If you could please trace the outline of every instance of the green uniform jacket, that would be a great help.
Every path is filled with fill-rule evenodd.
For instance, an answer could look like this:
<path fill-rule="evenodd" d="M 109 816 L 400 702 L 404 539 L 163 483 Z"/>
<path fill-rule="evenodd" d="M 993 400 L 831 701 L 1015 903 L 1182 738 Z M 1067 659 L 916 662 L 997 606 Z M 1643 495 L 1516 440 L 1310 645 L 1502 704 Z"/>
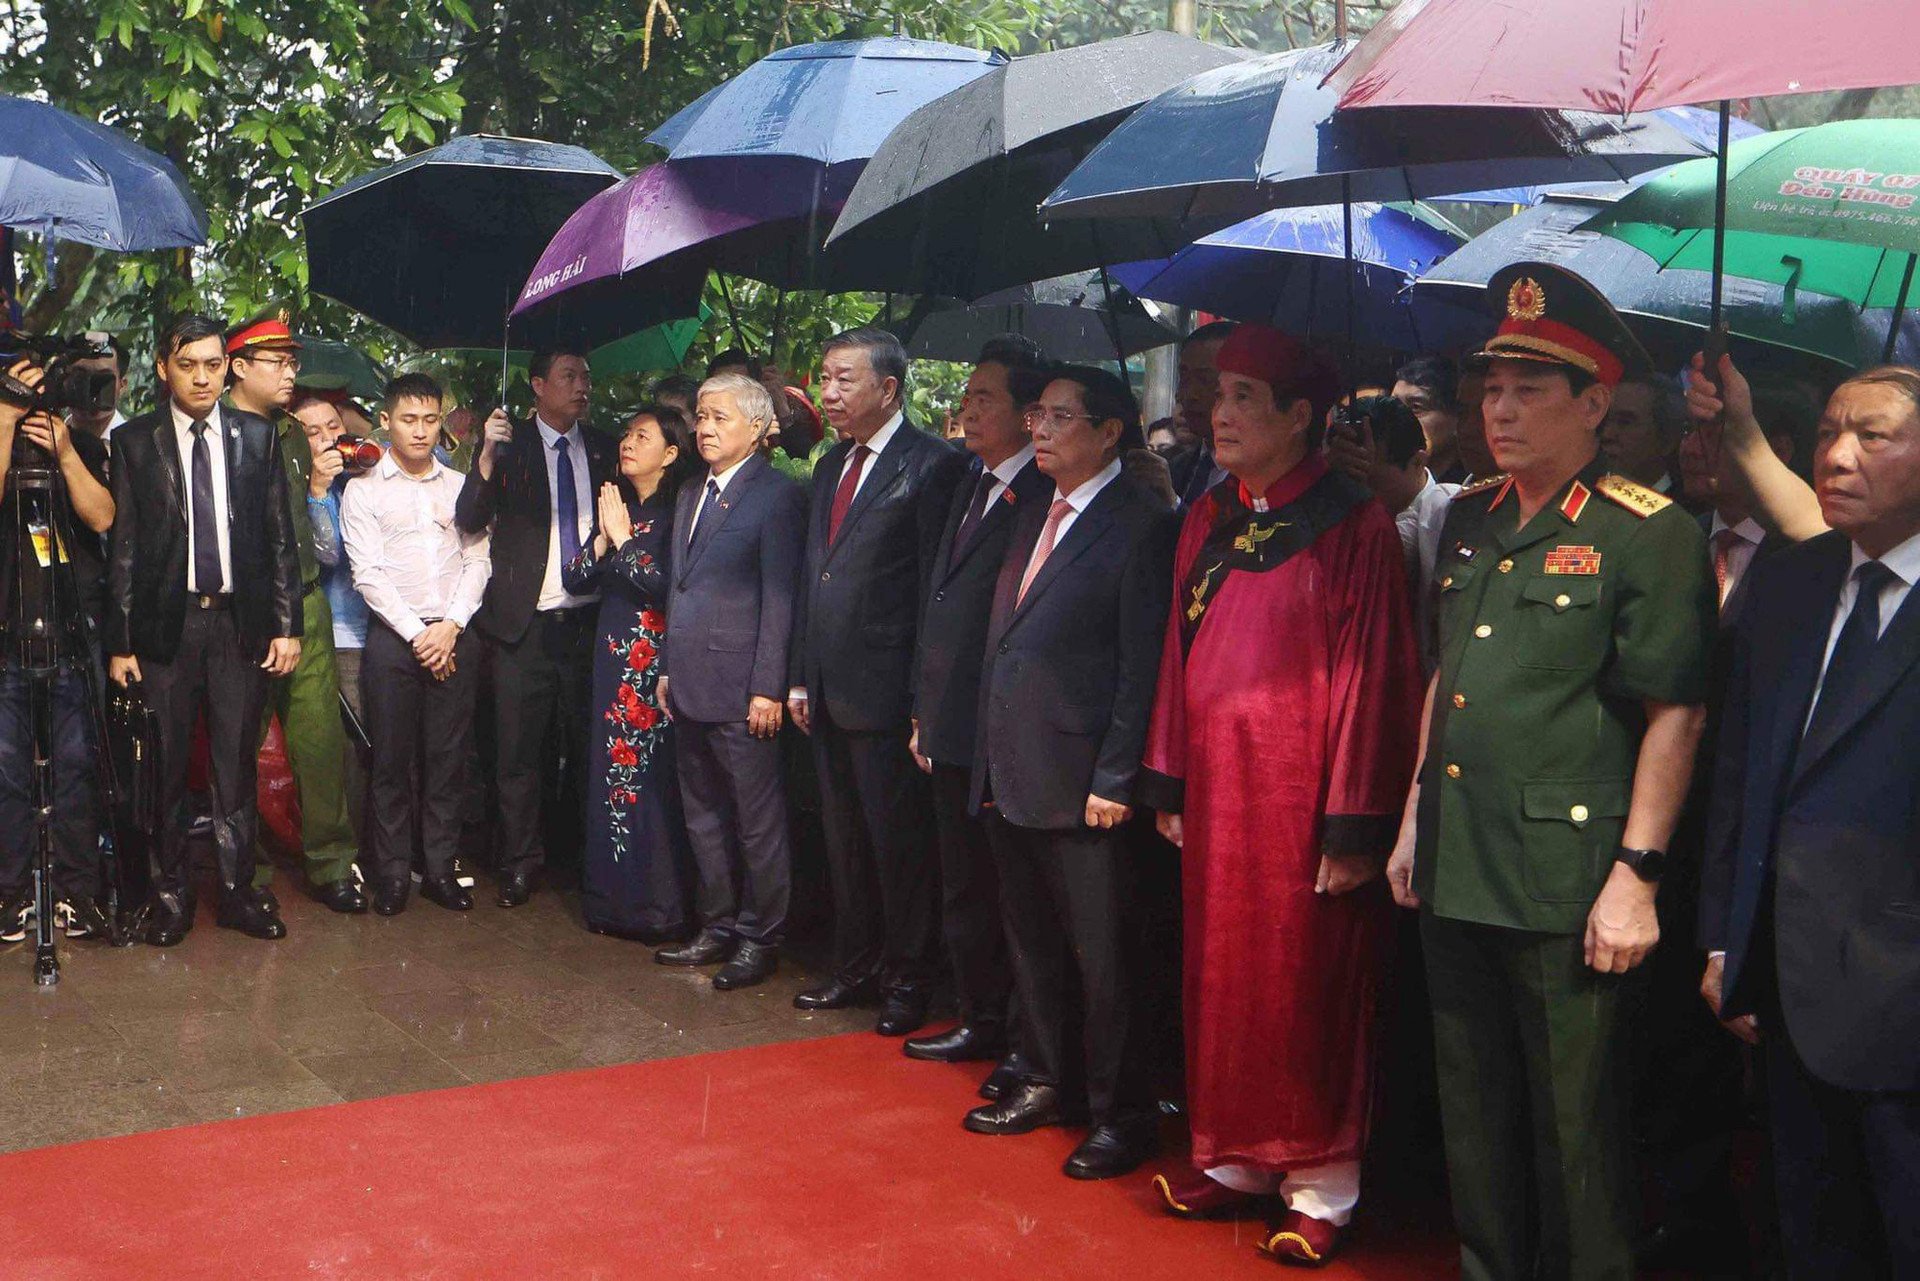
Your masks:
<path fill-rule="evenodd" d="M 1518 531 L 1519 501 L 1503 477 L 1461 491 L 1448 514 L 1435 567 L 1441 652 L 1420 795 L 1414 888 L 1428 908 L 1441 917 L 1539 932 L 1580 933 L 1612 866 L 1625 823 L 1648 701 L 1693 705 L 1703 702 L 1716 603 L 1704 537 L 1696 520 L 1663 496 L 1614 476 L 1596 459 Z"/>

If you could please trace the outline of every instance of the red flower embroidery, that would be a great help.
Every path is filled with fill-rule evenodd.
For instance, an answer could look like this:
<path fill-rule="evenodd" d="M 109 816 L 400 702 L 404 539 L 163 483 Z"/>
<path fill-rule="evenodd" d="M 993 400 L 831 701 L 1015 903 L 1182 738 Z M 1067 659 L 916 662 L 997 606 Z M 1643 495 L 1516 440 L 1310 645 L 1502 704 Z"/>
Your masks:
<path fill-rule="evenodd" d="M 641 704 L 630 718 L 632 723 L 638 728 L 644 731 L 653 729 L 659 720 L 659 711 L 652 706 Z"/>
<path fill-rule="evenodd" d="M 655 647 L 644 639 L 638 639 L 632 642 L 627 654 L 628 667 L 635 672 L 643 672 L 656 653 Z"/>
<path fill-rule="evenodd" d="M 646 609 L 641 612 L 639 621 L 643 629 L 654 632 L 660 632 L 664 630 L 665 620 L 663 616 L 653 609 Z"/>
<path fill-rule="evenodd" d="M 615 765 L 626 767 L 631 767 L 637 764 L 638 758 L 632 745 L 624 739 L 613 739 L 610 746 L 610 758 Z"/>

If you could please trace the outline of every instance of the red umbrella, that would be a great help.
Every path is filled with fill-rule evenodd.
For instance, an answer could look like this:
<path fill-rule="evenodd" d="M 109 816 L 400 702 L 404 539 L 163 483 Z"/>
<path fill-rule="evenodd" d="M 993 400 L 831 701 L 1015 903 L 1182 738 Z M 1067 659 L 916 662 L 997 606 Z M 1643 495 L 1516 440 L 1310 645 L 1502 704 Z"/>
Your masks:
<path fill-rule="evenodd" d="M 1328 76 L 1325 85 L 1340 93 L 1338 107 L 1491 106 L 1574 109 L 1618 114 L 1720 100 L 1719 226 L 1723 226 L 1730 99 L 1906 84 L 1920 76 L 1912 52 L 1920 37 L 1920 5 L 1911 0 L 1830 0 L 1814 9 L 1803 0 L 1528 0 L 1405 0 L 1366 35 Z M 1712 296 L 1713 336 L 1725 334 L 1720 322 L 1721 254 L 1716 234 Z M 1710 338 L 1710 360 L 1725 348 Z"/>

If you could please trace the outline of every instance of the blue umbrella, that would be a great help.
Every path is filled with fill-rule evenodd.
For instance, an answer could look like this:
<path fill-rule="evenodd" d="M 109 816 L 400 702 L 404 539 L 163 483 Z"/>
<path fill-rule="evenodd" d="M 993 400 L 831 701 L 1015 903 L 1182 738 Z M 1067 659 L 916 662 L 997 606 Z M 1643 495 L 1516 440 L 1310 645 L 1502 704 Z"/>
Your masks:
<path fill-rule="evenodd" d="M 1264 323 L 1302 337 L 1343 335 L 1351 327 L 1373 347 L 1406 352 L 1446 350 L 1485 336 L 1488 326 L 1481 309 L 1438 300 L 1414 300 L 1410 284 L 1463 243 L 1466 237 L 1432 213 L 1358 202 L 1352 208 L 1353 245 L 1350 266 L 1346 255 L 1342 206 L 1315 206 L 1272 210 L 1197 241 L 1165 261 L 1127 264 L 1112 269 L 1113 277 L 1135 295 L 1240 320 Z M 1350 318 L 1346 307 L 1350 296 L 1355 310 Z"/>
<path fill-rule="evenodd" d="M 1662 270 L 1654 260 L 1623 242 L 1583 227 L 1596 213 L 1596 202 L 1552 194 L 1535 207 L 1525 209 L 1464 245 L 1413 284 L 1414 297 L 1479 306 L 1487 282 L 1500 268 L 1517 261 L 1546 261 L 1581 275 L 1610 300 L 1664 365 L 1678 368 L 1700 349 L 1712 312 L 1710 272 L 1680 269 Z M 1737 354 L 1758 345 L 1780 352 L 1795 352 L 1846 368 L 1878 362 L 1893 316 L 1887 309 L 1863 310 L 1844 300 L 1758 280 L 1727 277 L 1724 300 Z M 1920 319 L 1909 317 L 1901 328 L 1899 355 L 1908 361 L 1920 354 Z"/>
<path fill-rule="evenodd" d="M 117 131 L 43 103 L 16 97 L 0 97 L 0 224 L 118 252 L 188 247 L 206 242 L 206 212 L 172 163 Z"/>
<path fill-rule="evenodd" d="M 1667 170 L 1663 167 L 1635 175 L 1625 183 L 1610 182 L 1509 186 L 1447 196 L 1450 201 L 1531 207 L 1552 194 L 1577 194 L 1612 200 Z M 1664 107 L 1651 113 L 1700 148 L 1710 151 L 1717 147 L 1718 113 L 1697 106 Z M 1734 141 L 1766 132 L 1762 127 L 1745 120 L 1729 119 L 1729 137 Z"/>
<path fill-rule="evenodd" d="M 1432 108 L 1335 113 L 1336 94 L 1320 86 L 1345 49 L 1337 43 L 1281 53 L 1200 73 L 1147 103 L 1112 131 L 1041 205 L 1041 219 L 1080 217 L 1123 222 L 1172 218 L 1203 234 L 1277 207 L 1361 201 L 1415 201 L 1500 185 L 1625 178 L 1642 170 L 1698 157 L 1703 151 L 1666 124 L 1644 116 L 1622 120 L 1585 113 L 1509 108 Z"/>
<path fill-rule="evenodd" d="M 870 158 L 893 127 L 915 109 L 1008 61 L 1004 54 L 927 41 L 888 37 L 806 44 L 776 51 L 695 100 L 656 129 L 646 140 L 667 149 L 670 161 L 704 157 L 799 157 L 827 166 Z"/>

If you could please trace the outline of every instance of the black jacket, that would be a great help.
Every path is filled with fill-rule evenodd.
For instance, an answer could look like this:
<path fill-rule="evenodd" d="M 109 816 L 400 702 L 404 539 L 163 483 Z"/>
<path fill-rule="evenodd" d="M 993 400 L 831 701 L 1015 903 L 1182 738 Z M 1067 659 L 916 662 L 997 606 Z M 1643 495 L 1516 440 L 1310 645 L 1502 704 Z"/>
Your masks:
<path fill-rule="evenodd" d="M 516 422 L 510 446 L 496 454 L 492 480 L 482 479 L 477 462 L 467 474 L 456 503 L 455 522 L 462 531 L 473 535 L 492 526 L 490 550 L 492 570 L 481 605 L 471 624 L 494 639 L 513 645 L 523 637 L 533 615 L 547 570 L 552 517 L 543 441 L 534 421 Z M 579 436 L 585 442 L 591 491 L 577 496 L 584 512 L 593 513 L 600 486 L 614 477 L 617 446 L 582 423 Z"/>
<path fill-rule="evenodd" d="M 869 471 L 845 517 L 839 540 L 828 546 L 831 504 L 853 444 L 844 440 L 818 462 L 813 478 L 803 572 L 788 683 L 807 688 L 815 715 L 824 710 L 840 728 L 856 731 L 906 730 L 911 713 L 911 679 L 920 603 L 953 491 L 966 468 L 966 456 L 903 420 L 882 452 L 868 461 Z"/>
<path fill-rule="evenodd" d="M 721 506 L 702 519 L 713 524 L 701 532 L 699 547 L 688 552 L 689 530 L 705 496 L 706 475 L 688 478 L 677 497 L 672 530 L 672 561 L 667 600 L 668 631 L 660 656 L 660 674 L 671 676 L 668 698 L 674 717 L 708 723 L 745 722 L 750 698 L 757 695 L 784 702 L 794 604 L 805 535 L 805 492 L 758 454 L 747 459 L 723 492 Z"/>
<path fill-rule="evenodd" d="M 1047 518 L 1051 493 L 1019 512 L 998 579 L 987 639 L 980 703 L 980 736 L 973 763 L 973 806 L 990 799 L 1008 821 L 1023 827 L 1058 830 L 1082 827 L 1088 795 L 1131 805 L 1151 713 L 1171 591 L 1172 557 L 1180 520 L 1161 501 L 1123 474 L 1108 483 L 1069 527 L 1016 608 L 1018 585 Z"/>
<path fill-rule="evenodd" d="M 956 554 L 952 544 L 971 504 L 984 469 L 976 459 L 955 489 L 941 539 L 935 551 L 916 655 L 914 714 L 918 722 L 920 754 L 942 763 L 971 768 L 977 735 L 979 692 L 986 637 L 998 575 L 1018 513 L 1037 503 L 1044 511 L 1055 486 L 1030 459 L 1010 485 L 996 496 L 966 544 Z"/>
<path fill-rule="evenodd" d="M 116 427 L 111 440 L 111 475 L 116 514 L 109 541 L 104 636 L 106 653 L 170 662 L 176 654 L 187 602 L 187 482 L 180 464 L 170 407 L 164 407 Z M 243 651 L 254 660 L 263 659 L 270 639 L 302 635 L 302 589 L 278 432 L 266 419 L 222 405 L 219 411 L 226 456 L 233 608 Z"/>
<path fill-rule="evenodd" d="M 83 524 L 68 505 L 63 516 L 71 536 L 70 552 L 71 586 L 77 599 L 55 605 L 67 626 L 84 619 L 85 632 L 70 632 L 70 640 L 98 634 L 104 611 L 106 538 Z M 12 629 L 16 623 L 14 589 L 19 580 L 19 565 L 22 549 L 19 502 L 20 490 L 11 471 L 5 494 L 0 500 L 0 629 Z M 74 449 L 90 474 L 105 487 L 109 485 L 106 444 L 87 432 L 76 430 L 69 434 Z M 12 661 L 11 649 L 0 649 L 0 662 Z M 87 654 L 98 654 L 98 643 L 86 645 Z M 79 607 L 77 616 L 67 608 L 70 604 Z"/>
<path fill-rule="evenodd" d="M 1749 595 L 1736 633 L 1734 663 L 1720 731 L 1702 896 L 1702 947 L 1727 952 L 1723 1015 L 1779 1011 L 1796 1052 L 1818 1079 L 1849 1090 L 1920 1090 L 1920 777 L 1911 753 L 1920 736 L 1920 592 L 1910 593 L 1881 634 L 1859 679 L 1803 734 L 1825 655 L 1830 623 L 1850 562 L 1851 544 L 1832 531 L 1754 563 L 1742 582 Z"/>

